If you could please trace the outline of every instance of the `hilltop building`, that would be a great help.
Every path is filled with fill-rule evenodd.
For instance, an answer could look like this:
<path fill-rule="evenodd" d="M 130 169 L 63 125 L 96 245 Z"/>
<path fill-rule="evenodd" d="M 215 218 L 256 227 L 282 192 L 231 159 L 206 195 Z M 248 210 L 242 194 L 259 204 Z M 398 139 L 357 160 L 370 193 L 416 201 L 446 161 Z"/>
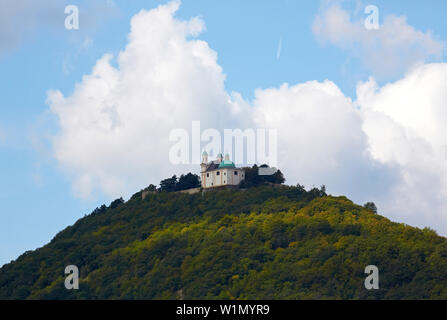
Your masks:
<path fill-rule="evenodd" d="M 242 168 L 236 168 L 235 164 L 229 159 L 229 155 L 227 153 L 224 159 L 221 153 L 217 154 L 217 159 L 214 161 L 208 162 L 208 155 L 205 150 L 202 155 L 201 172 L 201 184 L 204 189 L 226 186 L 237 186 L 244 179 L 245 173 Z"/>

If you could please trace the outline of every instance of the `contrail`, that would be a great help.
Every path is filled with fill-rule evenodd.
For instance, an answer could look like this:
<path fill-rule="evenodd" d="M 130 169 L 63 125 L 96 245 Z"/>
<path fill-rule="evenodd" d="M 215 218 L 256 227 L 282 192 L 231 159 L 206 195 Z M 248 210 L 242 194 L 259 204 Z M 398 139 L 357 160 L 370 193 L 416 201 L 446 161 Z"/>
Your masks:
<path fill-rule="evenodd" d="M 279 42 L 276 56 L 277 60 L 279 60 L 281 55 L 282 45 L 282 37 L 281 35 Z"/>

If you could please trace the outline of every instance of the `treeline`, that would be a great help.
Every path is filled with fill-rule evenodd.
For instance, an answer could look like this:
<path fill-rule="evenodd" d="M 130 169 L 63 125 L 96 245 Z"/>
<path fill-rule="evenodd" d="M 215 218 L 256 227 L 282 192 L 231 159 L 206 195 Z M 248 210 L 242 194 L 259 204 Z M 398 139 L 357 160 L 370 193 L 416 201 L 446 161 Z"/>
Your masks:
<path fill-rule="evenodd" d="M 201 187 L 200 177 L 198 175 L 191 173 L 184 175 L 183 173 L 179 178 L 175 175 L 170 178 L 164 179 L 160 181 L 159 188 L 153 184 L 149 185 L 149 187 L 145 189 L 145 191 L 156 192 L 172 192 Z M 256 164 L 252 167 L 247 167 L 243 168 L 245 172 L 245 179 L 240 184 L 240 188 L 250 188 L 268 184 L 282 184 L 285 182 L 285 178 L 280 170 L 276 170 L 272 175 L 264 175 L 260 174 L 260 168 L 268 169 L 270 167 L 264 164 L 258 167 Z"/>

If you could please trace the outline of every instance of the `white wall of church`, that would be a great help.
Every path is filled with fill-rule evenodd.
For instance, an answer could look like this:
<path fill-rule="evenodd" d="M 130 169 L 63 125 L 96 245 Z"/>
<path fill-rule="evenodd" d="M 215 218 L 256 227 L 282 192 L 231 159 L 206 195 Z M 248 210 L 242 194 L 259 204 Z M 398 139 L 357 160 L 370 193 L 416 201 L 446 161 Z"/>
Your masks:
<path fill-rule="evenodd" d="M 207 188 L 223 186 L 228 185 L 238 185 L 244 178 L 244 172 L 242 169 L 234 168 L 227 168 L 225 169 L 220 169 L 208 172 L 203 172 L 201 177 L 202 179 L 202 187 Z"/>

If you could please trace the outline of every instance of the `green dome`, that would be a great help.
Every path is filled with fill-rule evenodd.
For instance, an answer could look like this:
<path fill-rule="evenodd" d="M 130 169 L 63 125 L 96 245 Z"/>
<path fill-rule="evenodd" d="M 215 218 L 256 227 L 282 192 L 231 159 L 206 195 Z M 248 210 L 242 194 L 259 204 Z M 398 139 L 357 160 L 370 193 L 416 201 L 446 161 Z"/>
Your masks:
<path fill-rule="evenodd" d="M 219 168 L 235 168 L 235 164 L 230 160 L 225 160 L 220 163 Z"/>

